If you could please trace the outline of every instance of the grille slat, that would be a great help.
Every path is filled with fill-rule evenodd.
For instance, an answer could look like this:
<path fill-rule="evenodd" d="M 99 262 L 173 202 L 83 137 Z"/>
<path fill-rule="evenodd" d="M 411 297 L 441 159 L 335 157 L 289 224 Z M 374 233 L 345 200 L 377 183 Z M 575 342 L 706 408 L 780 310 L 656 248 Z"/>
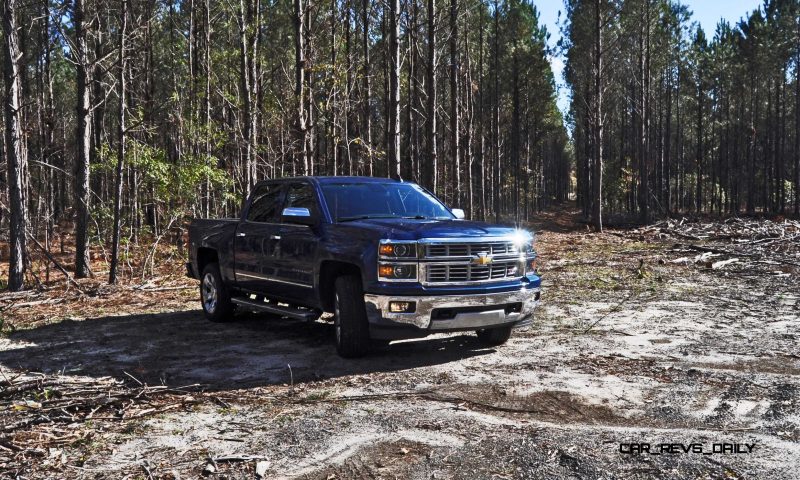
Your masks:
<path fill-rule="evenodd" d="M 430 243 L 425 246 L 424 255 L 425 260 L 444 261 L 449 263 L 428 263 L 425 279 L 428 283 L 462 283 L 500 281 L 521 276 L 519 272 L 519 250 L 512 241 L 495 241 L 478 242 L 452 242 Z M 474 265 L 470 263 L 472 259 L 482 255 L 488 255 L 493 257 L 493 262 L 487 265 Z"/>
<path fill-rule="evenodd" d="M 517 260 L 511 261 L 503 261 L 488 265 L 454 264 L 432 264 L 427 266 L 427 273 L 426 278 L 428 283 L 476 282 L 492 280 L 499 280 L 518 277 L 519 266 Z"/>
<path fill-rule="evenodd" d="M 477 255 L 483 253 L 498 256 L 511 256 L 519 254 L 519 250 L 513 242 L 490 242 L 460 243 L 457 242 L 453 243 L 439 243 L 427 244 L 425 252 L 425 258 L 432 259 L 445 259 L 455 257 L 468 257 Z"/>

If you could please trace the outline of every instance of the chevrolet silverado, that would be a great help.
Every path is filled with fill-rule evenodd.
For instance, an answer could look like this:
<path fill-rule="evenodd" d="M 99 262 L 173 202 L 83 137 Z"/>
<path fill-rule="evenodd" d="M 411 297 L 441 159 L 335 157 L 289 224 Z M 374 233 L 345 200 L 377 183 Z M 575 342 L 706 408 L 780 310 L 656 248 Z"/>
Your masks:
<path fill-rule="evenodd" d="M 517 228 L 464 220 L 464 211 L 448 207 L 425 189 L 413 183 L 381 178 L 357 177 L 305 177 L 262 181 L 254 187 L 238 219 L 195 219 L 189 227 L 190 257 L 187 267 L 189 276 L 200 280 L 200 299 L 205 316 L 216 323 L 231 319 L 236 308 L 259 311 L 305 320 L 316 320 L 325 312 L 333 312 L 336 350 L 342 357 L 356 357 L 367 353 L 370 344 L 419 337 L 442 332 L 475 331 L 480 342 L 492 347 L 508 341 L 513 328 L 529 325 L 540 297 L 540 279 L 537 273 L 532 233 Z"/>

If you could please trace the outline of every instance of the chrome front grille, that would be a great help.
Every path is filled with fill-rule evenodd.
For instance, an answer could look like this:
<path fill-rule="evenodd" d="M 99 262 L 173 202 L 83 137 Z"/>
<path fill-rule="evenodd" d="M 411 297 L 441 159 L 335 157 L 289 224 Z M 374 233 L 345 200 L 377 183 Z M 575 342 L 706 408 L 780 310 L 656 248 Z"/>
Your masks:
<path fill-rule="evenodd" d="M 497 281 L 501 280 L 522 277 L 520 260 L 506 260 L 504 261 L 496 261 L 488 265 L 475 265 L 467 263 L 427 264 L 425 270 L 426 271 L 425 278 L 427 282 L 431 284 L 448 283 L 463 283 Z"/>
<path fill-rule="evenodd" d="M 512 242 L 490 242 L 468 243 L 457 243 L 433 243 L 425 246 L 425 258 L 432 259 L 442 259 L 464 257 L 471 257 L 482 253 L 497 256 L 514 256 L 520 254 L 517 246 Z"/>

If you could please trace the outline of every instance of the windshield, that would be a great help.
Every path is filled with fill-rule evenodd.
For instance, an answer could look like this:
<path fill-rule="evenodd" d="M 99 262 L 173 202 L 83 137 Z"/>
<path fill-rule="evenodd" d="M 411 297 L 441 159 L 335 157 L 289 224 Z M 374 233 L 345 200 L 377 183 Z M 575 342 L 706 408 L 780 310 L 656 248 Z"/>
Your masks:
<path fill-rule="evenodd" d="M 406 218 L 429 219 L 453 219 L 454 217 L 450 212 L 438 199 L 415 184 L 403 183 L 326 183 L 321 186 L 328 207 L 333 217 L 336 222 L 372 218 Z"/>

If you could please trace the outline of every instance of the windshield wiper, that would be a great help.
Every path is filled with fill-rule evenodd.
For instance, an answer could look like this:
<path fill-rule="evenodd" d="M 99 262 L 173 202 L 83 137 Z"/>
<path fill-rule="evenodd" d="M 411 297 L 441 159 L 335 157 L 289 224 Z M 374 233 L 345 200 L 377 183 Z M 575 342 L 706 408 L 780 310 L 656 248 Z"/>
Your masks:
<path fill-rule="evenodd" d="M 357 216 L 351 216 L 341 217 L 337 218 L 336 222 L 345 222 L 361 220 L 368 219 L 373 219 L 394 218 L 398 218 L 393 215 L 359 215 Z"/>
<path fill-rule="evenodd" d="M 422 215 L 405 216 L 399 215 L 361 215 L 357 216 L 349 216 L 337 218 L 337 222 L 345 222 L 369 219 L 412 219 L 419 220 L 442 219 L 438 217 L 429 217 Z"/>

